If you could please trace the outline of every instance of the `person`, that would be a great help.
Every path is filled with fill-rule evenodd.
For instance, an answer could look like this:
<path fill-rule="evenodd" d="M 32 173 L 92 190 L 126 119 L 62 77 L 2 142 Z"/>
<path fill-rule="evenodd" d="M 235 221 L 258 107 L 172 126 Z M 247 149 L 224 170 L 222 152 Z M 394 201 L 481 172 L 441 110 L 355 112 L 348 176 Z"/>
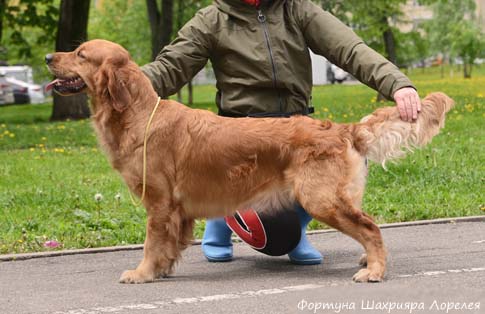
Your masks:
<path fill-rule="evenodd" d="M 310 49 L 351 74 L 363 83 L 378 91 L 386 97 L 395 101 L 402 119 L 411 122 L 416 119 L 420 108 L 419 96 L 412 82 L 394 65 L 369 47 L 349 28 L 333 16 L 309 0 L 215 0 L 213 4 L 200 10 L 180 31 L 171 44 L 163 48 L 156 60 L 142 67 L 142 71 L 148 76 L 159 95 L 165 97 L 174 94 L 188 82 L 210 61 L 216 77 L 216 101 L 219 115 L 230 117 L 288 117 L 292 115 L 306 115 L 312 113 L 311 95 L 312 79 Z M 232 257 L 231 231 L 223 218 L 207 220 L 202 243 L 203 252 L 209 261 L 230 261 Z M 305 232 L 311 217 L 296 203 L 295 207 L 301 228 L 301 237 L 296 247 L 288 253 L 291 262 L 303 265 L 320 264 L 323 258 L 320 252 L 309 243 Z"/>

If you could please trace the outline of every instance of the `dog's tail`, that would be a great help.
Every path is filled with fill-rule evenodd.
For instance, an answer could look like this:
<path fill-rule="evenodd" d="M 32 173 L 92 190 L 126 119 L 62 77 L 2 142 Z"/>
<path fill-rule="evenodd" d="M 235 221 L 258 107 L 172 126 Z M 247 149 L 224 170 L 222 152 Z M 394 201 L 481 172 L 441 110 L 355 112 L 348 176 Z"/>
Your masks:
<path fill-rule="evenodd" d="M 454 101 L 444 93 L 438 92 L 430 94 L 422 100 L 422 109 L 416 122 L 412 123 L 401 121 L 397 107 L 387 107 L 378 109 L 370 115 L 363 118 L 360 123 L 355 125 L 354 134 L 354 145 L 357 150 L 371 160 L 382 165 L 385 168 L 386 161 L 393 160 L 403 157 L 407 151 L 411 151 L 415 148 L 423 146 L 430 142 L 433 137 L 438 134 L 440 129 L 444 127 L 445 115 L 454 105 Z"/>

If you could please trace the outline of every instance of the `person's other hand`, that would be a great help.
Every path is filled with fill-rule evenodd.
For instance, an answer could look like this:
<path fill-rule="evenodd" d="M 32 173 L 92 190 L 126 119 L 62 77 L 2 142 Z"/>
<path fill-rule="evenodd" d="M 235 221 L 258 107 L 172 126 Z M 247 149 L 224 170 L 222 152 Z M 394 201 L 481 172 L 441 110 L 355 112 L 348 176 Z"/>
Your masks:
<path fill-rule="evenodd" d="M 405 87 L 396 91 L 393 96 L 400 114 L 401 120 L 411 122 L 417 120 L 418 114 L 421 110 L 421 101 L 417 92 L 414 88 L 409 87 Z"/>

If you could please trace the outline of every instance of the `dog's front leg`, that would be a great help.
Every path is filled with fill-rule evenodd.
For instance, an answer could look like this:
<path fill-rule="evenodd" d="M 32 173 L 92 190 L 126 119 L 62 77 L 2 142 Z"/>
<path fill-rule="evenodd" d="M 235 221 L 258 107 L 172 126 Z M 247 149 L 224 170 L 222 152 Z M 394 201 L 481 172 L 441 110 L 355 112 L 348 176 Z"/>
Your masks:
<path fill-rule="evenodd" d="M 144 245 L 144 255 L 143 259 L 136 269 L 125 271 L 120 278 L 120 283 L 144 283 L 153 281 L 162 276 L 168 275 L 171 271 L 176 261 L 180 256 L 181 250 L 186 247 L 189 242 L 192 231 L 193 220 L 188 220 L 183 218 L 181 210 L 173 207 L 147 206 L 147 212 L 146 239 Z"/>

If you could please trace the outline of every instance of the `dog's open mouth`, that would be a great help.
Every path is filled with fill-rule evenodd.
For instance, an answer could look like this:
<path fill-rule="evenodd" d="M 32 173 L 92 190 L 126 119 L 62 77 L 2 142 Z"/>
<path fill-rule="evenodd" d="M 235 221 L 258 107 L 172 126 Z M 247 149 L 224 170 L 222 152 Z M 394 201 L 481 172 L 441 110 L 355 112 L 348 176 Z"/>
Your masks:
<path fill-rule="evenodd" d="M 85 82 L 80 78 L 82 77 L 74 77 L 72 78 L 67 78 L 63 79 L 59 78 L 56 79 L 51 82 L 45 87 L 46 91 L 53 89 L 60 94 L 75 94 L 80 92 L 83 91 L 86 86 Z"/>

